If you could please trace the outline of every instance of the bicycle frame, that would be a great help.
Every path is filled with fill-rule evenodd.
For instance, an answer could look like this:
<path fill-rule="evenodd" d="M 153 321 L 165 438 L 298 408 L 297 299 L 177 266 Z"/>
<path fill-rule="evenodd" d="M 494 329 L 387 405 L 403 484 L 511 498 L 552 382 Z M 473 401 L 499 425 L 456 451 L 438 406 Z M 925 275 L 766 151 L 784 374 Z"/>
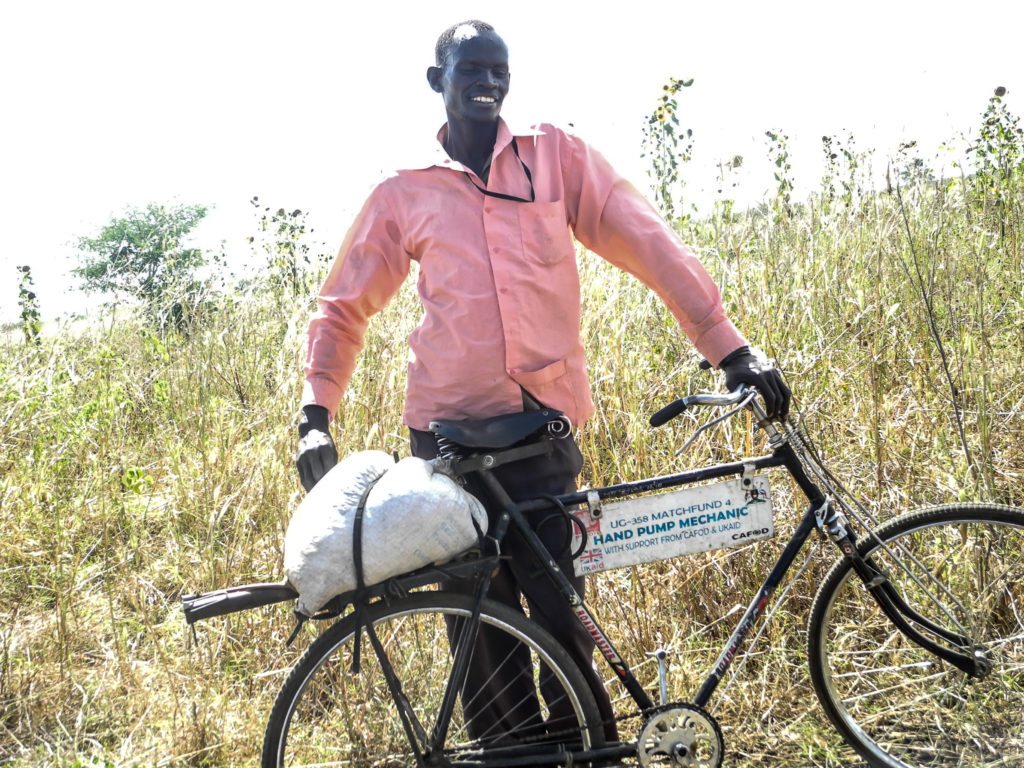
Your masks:
<path fill-rule="evenodd" d="M 693 701 L 698 706 L 705 706 L 755 623 L 762 614 L 768 600 L 786 574 L 809 535 L 819 524 L 823 509 L 828 506 L 825 496 L 807 476 L 798 457 L 789 444 L 783 444 L 771 454 L 655 478 L 558 496 L 557 502 L 567 507 L 586 503 L 596 495 L 602 502 L 718 479 L 741 475 L 752 468 L 756 470 L 786 467 L 811 503 L 772 570 L 751 602 Z M 552 501 L 545 499 L 515 503 L 511 502 L 495 478 L 485 471 L 479 473 L 492 493 L 506 502 L 506 509 L 499 519 L 495 537 L 502 535 L 509 524 L 516 526 L 529 543 L 531 549 L 595 643 L 609 665 L 642 711 L 652 710 L 655 705 L 601 628 L 592 612 L 573 588 L 568 579 L 551 561 L 542 543 L 526 522 L 525 513 L 551 508 Z"/>

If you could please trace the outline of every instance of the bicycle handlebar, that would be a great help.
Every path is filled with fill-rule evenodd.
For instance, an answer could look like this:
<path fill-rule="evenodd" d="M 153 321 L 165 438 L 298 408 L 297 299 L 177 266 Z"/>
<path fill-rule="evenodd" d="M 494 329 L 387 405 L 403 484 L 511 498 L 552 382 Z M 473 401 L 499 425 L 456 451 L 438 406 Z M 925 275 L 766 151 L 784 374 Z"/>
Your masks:
<path fill-rule="evenodd" d="M 662 408 L 650 417 L 649 422 L 652 427 L 659 427 L 677 416 L 688 408 L 694 406 L 711 406 L 716 407 L 737 405 L 754 390 L 744 385 L 729 393 L 719 394 L 704 394 L 690 395 L 677 400 Z"/>
<path fill-rule="evenodd" d="M 687 404 L 684 397 L 673 402 L 659 410 L 649 418 L 649 422 L 652 427 L 659 427 L 677 416 L 687 408 Z"/>

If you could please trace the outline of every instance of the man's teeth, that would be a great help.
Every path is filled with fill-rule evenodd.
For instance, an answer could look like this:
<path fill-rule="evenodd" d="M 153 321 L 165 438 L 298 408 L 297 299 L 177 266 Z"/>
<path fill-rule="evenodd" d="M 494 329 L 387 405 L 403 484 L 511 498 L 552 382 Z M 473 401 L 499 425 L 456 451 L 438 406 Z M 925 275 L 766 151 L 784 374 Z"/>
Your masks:
<path fill-rule="evenodd" d="M 496 101 L 495 97 L 481 96 L 477 96 L 470 99 L 477 102 L 488 103 L 495 103 Z"/>

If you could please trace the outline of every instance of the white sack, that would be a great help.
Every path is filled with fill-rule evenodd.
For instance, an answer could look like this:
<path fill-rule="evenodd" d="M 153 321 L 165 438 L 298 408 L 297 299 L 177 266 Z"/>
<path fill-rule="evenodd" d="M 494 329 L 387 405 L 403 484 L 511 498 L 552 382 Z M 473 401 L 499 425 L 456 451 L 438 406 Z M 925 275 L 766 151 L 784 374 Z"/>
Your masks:
<path fill-rule="evenodd" d="M 351 454 L 329 471 L 304 498 L 291 520 L 285 538 L 284 563 L 289 583 L 299 592 L 297 611 L 311 616 L 335 595 L 357 588 L 353 551 L 354 512 L 367 485 L 384 472 L 369 494 L 363 515 L 362 552 L 365 584 L 370 585 L 429 564 L 445 562 L 477 544 L 479 536 L 472 520 L 485 532 L 488 517 L 480 502 L 445 475 L 435 471 L 432 463 L 416 458 L 405 458 L 396 464 L 390 456 L 377 450 Z"/>

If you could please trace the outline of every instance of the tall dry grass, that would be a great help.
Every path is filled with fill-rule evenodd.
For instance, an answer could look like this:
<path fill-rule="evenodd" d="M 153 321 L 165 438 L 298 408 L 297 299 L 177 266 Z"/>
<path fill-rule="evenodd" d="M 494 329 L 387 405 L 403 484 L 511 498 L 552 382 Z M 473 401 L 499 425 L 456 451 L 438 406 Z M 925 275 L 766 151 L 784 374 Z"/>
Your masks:
<path fill-rule="evenodd" d="M 86 329 L 51 331 L 38 347 L 7 340 L 0 349 L 0 575 L 0 762 L 21 766 L 240 765 L 256 763 L 271 698 L 311 634 L 285 648 L 292 618 L 279 606 L 185 627 L 178 601 L 183 593 L 281 577 L 282 533 L 301 494 L 292 465 L 301 339 L 309 308 L 280 295 L 225 304 L 187 335 L 157 335 L 129 316 L 110 317 Z M 680 223 L 722 286 L 729 311 L 750 339 L 767 349 L 784 365 L 803 421 L 834 468 L 883 518 L 931 502 L 966 498 L 1021 503 L 1024 330 L 1020 177 L 1011 175 L 996 191 L 979 189 L 969 178 L 831 198 L 824 194 L 799 207 L 777 199 L 742 214 L 723 207 L 710 217 Z M 646 424 L 647 415 L 680 393 L 715 386 L 657 298 L 589 253 L 579 256 L 586 310 L 583 326 L 598 412 L 579 437 L 587 461 L 583 481 L 593 486 L 758 452 L 762 444 L 738 419 L 713 430 L 677 460 L 673 451 L 694 425 L 685 418 L 655 433 Z M 591 581 L 591 601 L 610 632 L 653 689 L 657 672 L 642 652 L 671 646 L 673 696 L 690 698 L 780 545 L 771 541 L 732 552 L 697 556 L 599 575 Z M 837 765 L 850 758 L 823 721 L 808 685 L 802 631 L 820 562 L 811 563 L 719 708 L 731 765 Z M 374 324 L 335 434 L 343 451 L 377 448 L 407 453 L 400 418 L 407 336 L 418 316 L 412 282 Z M 783 478 L 776 482 L 777 528 L 788 532 L 801 510 L 792 504 L 792 490 Z"/>

